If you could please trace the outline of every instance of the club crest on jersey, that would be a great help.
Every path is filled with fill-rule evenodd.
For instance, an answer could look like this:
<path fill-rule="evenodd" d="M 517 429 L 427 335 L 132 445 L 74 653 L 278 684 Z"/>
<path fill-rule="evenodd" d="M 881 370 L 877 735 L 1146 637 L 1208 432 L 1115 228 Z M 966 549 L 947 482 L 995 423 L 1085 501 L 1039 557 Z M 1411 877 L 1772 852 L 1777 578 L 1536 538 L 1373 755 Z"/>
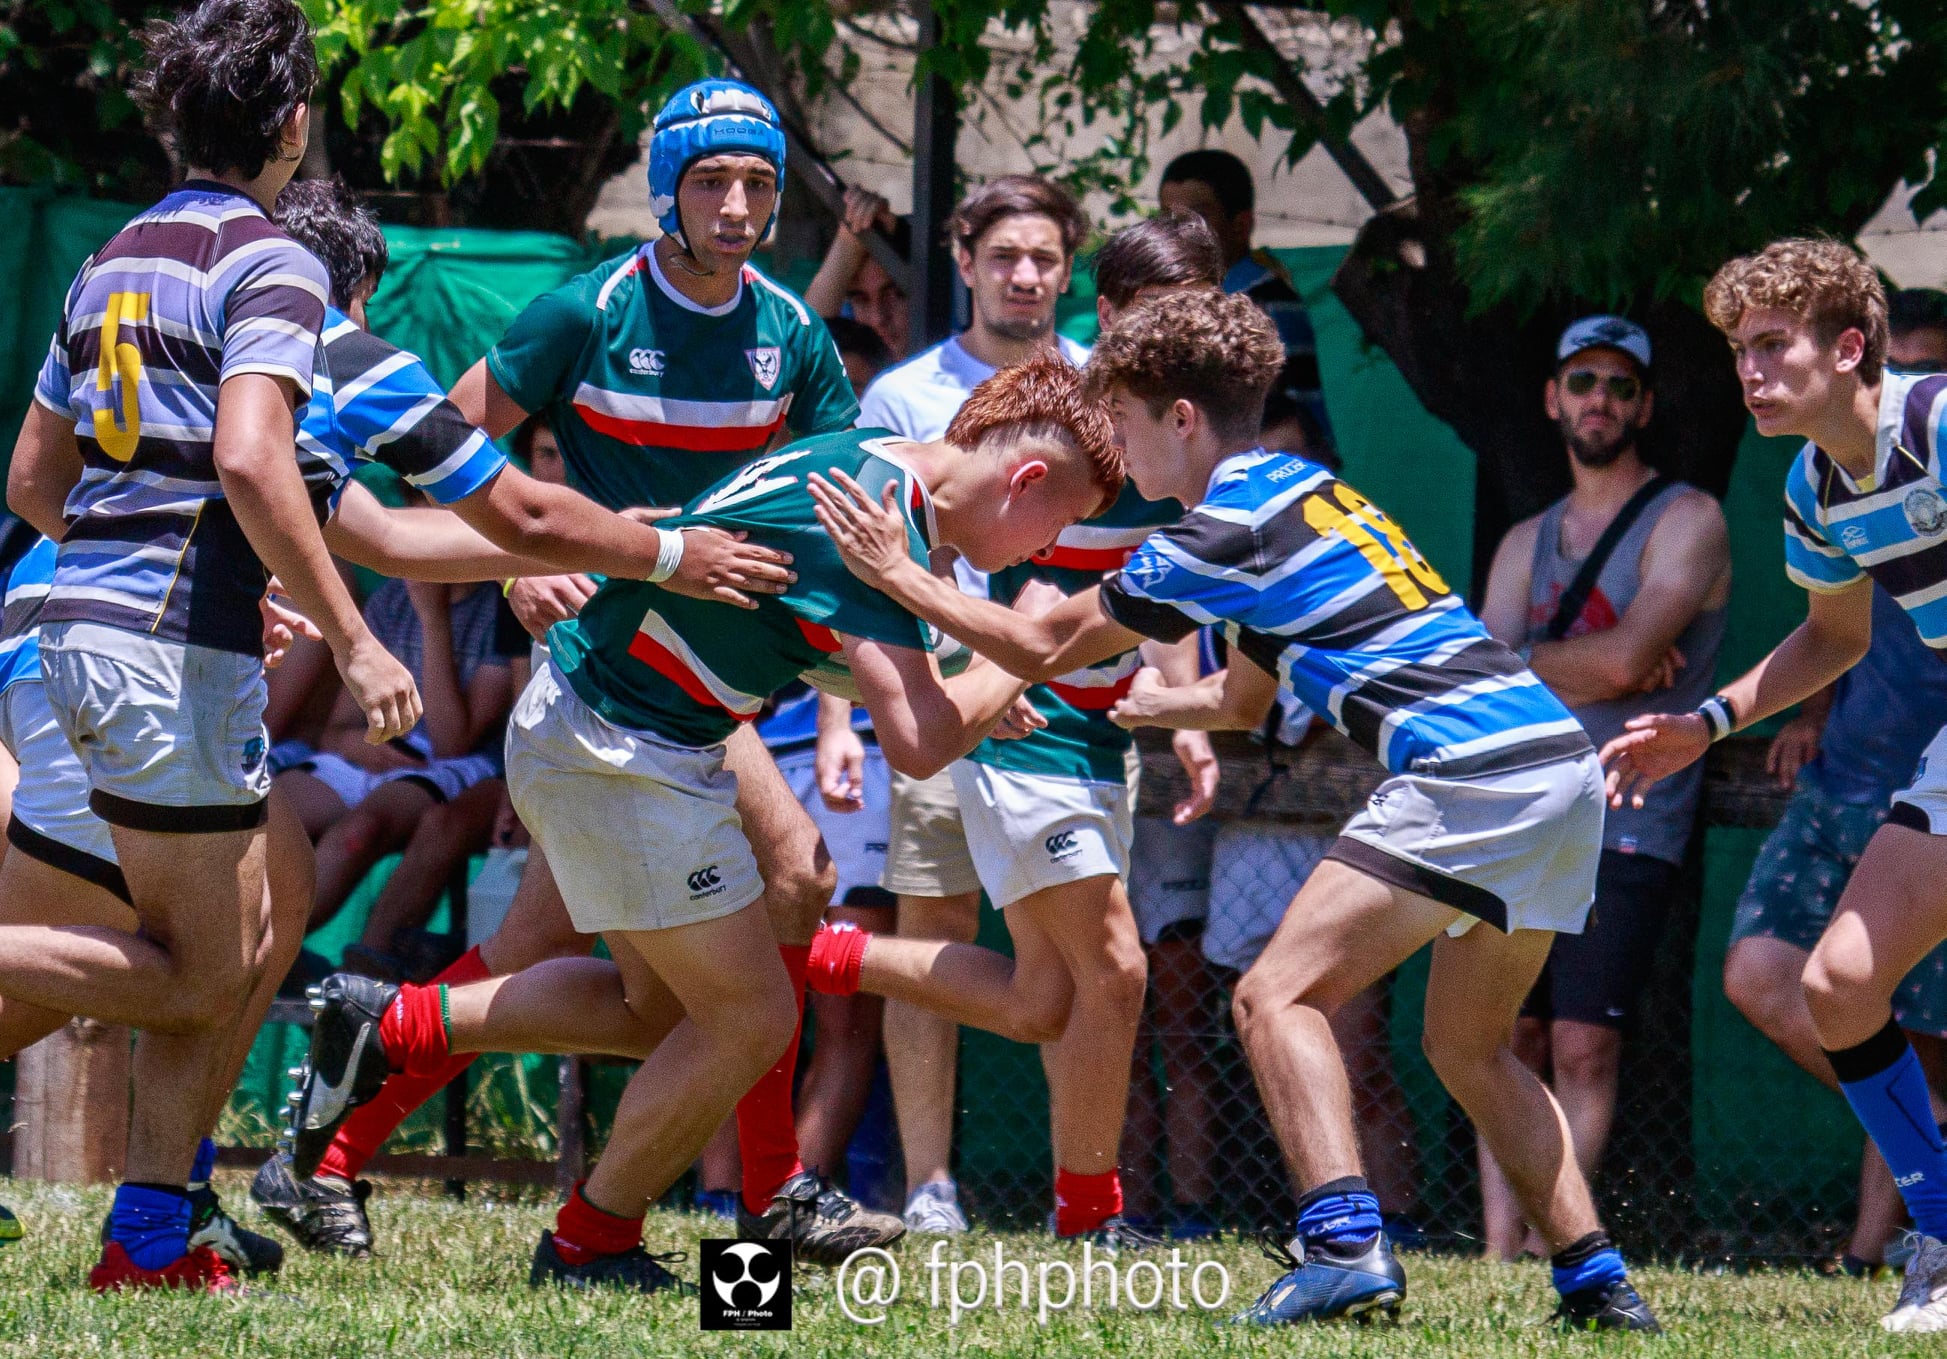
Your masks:
<path fill-rule="evenodd" d="M 665 353 L 660 350 L 637 347 L 630 350 L 628 360 L 630 372 L 637 375 L 660 376 L 665 372 Z"/>
<path fill-rule="evenodd" d="M 1170 574 L 1171 567 L 1169 562 L 1158 554 L 1145 554 L 1140 552 L 1126 563 L 1122 569 L 1123 575 L 1138 588 L 1147 588 L 1157 583 Z"/>
<path fill-rule="evenodd" d="M 781 370 L 781 350 L 776 347 L 758 347 L 745 351 L 753 375 L 766 391 L 773 390 Z"/>
<path fill-rule="evenodd" d="M 1907 494 L 1903 501 L 1903 509 L 1910 525 L 1916 534 L 1930 539 L 1947 531 L 1947 504 L 1937 492 L 1928 487 L 1919 487 Z"/>

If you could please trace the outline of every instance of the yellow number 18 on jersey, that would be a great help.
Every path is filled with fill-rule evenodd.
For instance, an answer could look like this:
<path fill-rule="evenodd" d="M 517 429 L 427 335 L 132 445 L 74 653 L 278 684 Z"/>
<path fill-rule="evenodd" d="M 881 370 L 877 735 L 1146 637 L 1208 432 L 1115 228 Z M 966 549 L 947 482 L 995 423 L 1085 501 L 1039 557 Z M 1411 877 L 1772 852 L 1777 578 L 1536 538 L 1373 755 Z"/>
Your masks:
<path fill-rule="evenodd" d="M 1332 500 L 1321 494 L 1306 496 L 1302 508 L 1307 525 L 1320 534 L 1335 533 L 1354 545 L 1407 608 L 1418 609 L 1426 607 L 1429 595 L 1442 597 L 1450 592 L 1445 582 L 1390 519 L 1352 488 L 1342 483 L 1332 484 Z"/>

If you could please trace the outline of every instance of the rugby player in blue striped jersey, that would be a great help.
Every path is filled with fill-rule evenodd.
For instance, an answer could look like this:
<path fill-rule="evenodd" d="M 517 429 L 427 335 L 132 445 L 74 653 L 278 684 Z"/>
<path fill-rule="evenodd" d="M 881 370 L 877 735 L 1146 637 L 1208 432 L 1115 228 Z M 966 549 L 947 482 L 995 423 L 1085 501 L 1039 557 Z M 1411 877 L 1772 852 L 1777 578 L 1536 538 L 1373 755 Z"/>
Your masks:
<path fill-rule="evenodd" d="M 1604 747 L 1612 805 L 1642 805 L 1655 783 L 1699 759 L 1713 741 L 1810 697 L 1860 661 L 1871 643 L 1874 583 L 1900 605 L 1940 662 L 1947 665 L 1947 496 L 1942 487 L 1942 434 L 1947 425 L 1947 375 L 1887 372 L 1888 312 L 1879 274 L 1852 247 L 1829 239 L 1786 239 L 1724 265 L 1705 290 L 1705 312 L 1731 342 L 1746 403 L 1760 434 L 1805 438 L 1786 480 L 1784 516 L 1786 573 L 1808 592 L 1808 618 L 1755 667 L 1690 713 L 1646 715 Z M 1947 1331 L 1947 1156 L 1925 1075 L 1890 1009 L 1893 994 L 1906 975 L 1947 933 L 1947 727 L 1927 747 L 1911 785 L 1893 796 L 1889 817 L 1871 839 L 1802 975 L 1808 1008 L 1840 1088 L 1892 1171 L 1919 1234 L 1897 1302 L 1881 1323 L 1889 1331 Z"/>
<path fill-rule="evenodd" d="M 1580 932 L 1592 900 L 1603 818 L 1602 774 L 1585 732 L 1513 652 L 1492 638 L 1388 517 L 1322 466 L 1258 445 L 1263 400 L 1284 359 L 1275 329 L 1247 299 L 1189 292 L 1141 303 L 1100 341 L 1088 367 L 1092 386 L 1111 402 L 1130 474 L 1144 495 L 1195 506 L 1179 523 L 1154 533 L 1123 568 L 1036 619 L 963 596 L 891 561 L 884 509 L 843 486 L 817 487 L 822 519 L 853 570 L 924 618 L 1026 680 L 1040 681 L 1151 639 L 1172 643 L 1202 624 L 1222 627 L 1234 660 L 1226 673 L 1176 688 L 1145 670 L 1110 715 L 1118 724 L 1197 729 L 1257 727 L 1280 691 L 1308 706 L 1381 761 L 1390 774 L 1295 898 L 1277 934 L 1235 992 L 1237 1026 L 1300 1198 L 1288 1269 L 1241 1319 L 1267 1324 L 1396 1313 L 1406 1288 L 1361 1169 L 1344 1065 L 1327 1020 L 1334 1009 L 1433 940 L 1425 1031 L 1432 1063 L 1508 1171 L 1521 1205 L 1551 1246 L 1561 1321 L 1575 1328 L 1658 1329 L 1600 1224 L 1553 1097 L 1508 1049 L 1513 1023 L 1558 931 Z M 965 946 L 874 939 L 863 951 L 831 934 L 814 946 L 814 977 L 829 969 L 881 994 L 905 998 L 927 973 L 956 965 L 941 952 Z"/>

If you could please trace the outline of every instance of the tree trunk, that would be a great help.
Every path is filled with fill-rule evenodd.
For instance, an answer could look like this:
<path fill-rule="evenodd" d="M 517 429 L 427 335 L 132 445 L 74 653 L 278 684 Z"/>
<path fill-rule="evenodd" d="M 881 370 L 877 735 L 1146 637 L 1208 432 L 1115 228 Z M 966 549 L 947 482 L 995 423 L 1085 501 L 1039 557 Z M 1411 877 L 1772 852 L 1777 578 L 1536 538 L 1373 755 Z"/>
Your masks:
<path fill-rule="evenodd" d="M 126 1165 L 130 1090 L 131 1036 L 129 1028 L 76 1018 L 17 1057 L 13 1173 L 16 1178 L 78 1183 L 113 1182 Z"/>

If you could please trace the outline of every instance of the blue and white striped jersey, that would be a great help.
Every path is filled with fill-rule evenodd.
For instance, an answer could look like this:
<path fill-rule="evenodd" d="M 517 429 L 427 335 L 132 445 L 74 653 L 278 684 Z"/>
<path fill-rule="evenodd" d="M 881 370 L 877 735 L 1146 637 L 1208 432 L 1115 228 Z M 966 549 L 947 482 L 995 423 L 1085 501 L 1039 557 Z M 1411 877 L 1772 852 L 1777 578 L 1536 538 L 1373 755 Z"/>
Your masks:
<path fill-rule="evenodd" d="M 505 455 L 454 406 L 418 357 L 364 331 L 334 307 L 326 309 L 312 399 L 299 425 L 296 444 L 307 482 L 335 487 L 347 474 L 352 460 L 379 461 L 440 504 L 452 503 L 477 491 L 506 465 Z"/>
<path fill-rule="evenodd" d="M 1175 525 L 1152 534 L 1126 566 L 1103 584 L 1101 600 L 1110 618 L 1147 637 L 1174 642 L 1200 625 L 1220 625 L 1229 645 L 1278 679 L 1281 688 L 1379 759 L 1391 771 L 1454 779 L 1509 771 L 1589 753 L 1592 745 L 1574 717 L 1509 648 L 1494 640 L 1388 517 L 1326 469 L 1297 456 L 1258 449 L 1226 459 L 1215 471 L 1205 500 Z"/>
<path fill-rule="evenodd" d="M 1858 483 L 1823 450 L 1808 442 L 1795 461 L 1787 481 L 1784 513 L 1786 572 L 1794 582 L 1807 589 L 1832 593 L 1870 575 L 1906 612 L 1929 647 L 1947 650 L 1947 496 L 1943 496 L 1939 438 L 1947 418 L 1947 374 L 1887 374 L 1882 383 L 1873 475 Z"/>
<path fill-rule="evenodd" d="M 53 541 L 43 535 L 15 564 L 5 583 L 4 604 L 0 606 L 0 694 L 20 682 L 39 682 L 41 675 L 38 642 L 39 617 L 54 578 L 57 548 Z"/>

